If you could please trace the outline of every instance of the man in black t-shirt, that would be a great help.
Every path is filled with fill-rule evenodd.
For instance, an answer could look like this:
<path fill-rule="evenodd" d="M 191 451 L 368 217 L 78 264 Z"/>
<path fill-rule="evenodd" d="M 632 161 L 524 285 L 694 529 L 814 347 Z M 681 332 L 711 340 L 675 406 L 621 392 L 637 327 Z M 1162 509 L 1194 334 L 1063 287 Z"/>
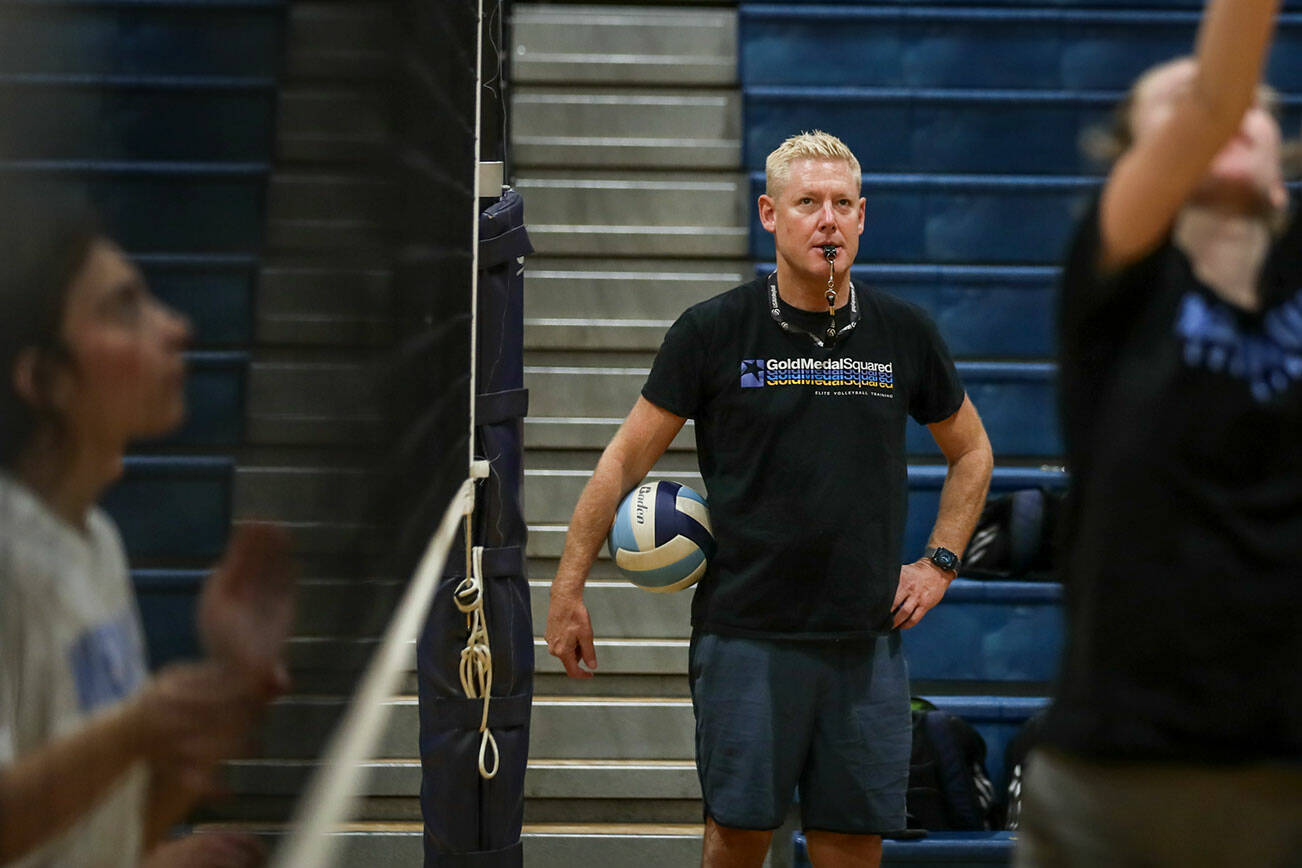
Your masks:
<path fill-rule="evenodd" d="M 1017 866 L 1290 866 L 1302 864 L 1302 571 L 1297 552 L 1302 539 L 1302 223 L 1287 218 L 1280 129 L 1258 80 L 1277 5 L 1273 0 L 1212 0 L 1200 31 L 1197 56 L 1166 63 L 1141 76 L 1117 116 L 1118 158 L 1101 195 L 1079 226 L 1064 272 L 1060 315 L 1062 416 L 1072 480 L 1063 567 L 1070 627 L 1062 672 L 1044 734 L 1046 744 L 1027 764 Z"/>
<path fill-rule="evenodd" d="M 643 479 L 688 418 L 692 417 L 718 550 L 694 593 L 690 675 L 697 722 L 697 762 L 707 809 L 704 865 L 761 865 L 773 829 L 781 824 L 797 786 L 811 859 L 818 867 L 878 864 L 881 833 L 904 828 L 910 736 L 907 675 L 897 629 L 913 626 L 943 597 L 983 504 L 993 463 L 989 443 L 935 327 L 920 309 L 852 282 L 849 273 L 866 219 L 858 163 L 842 142 L 821 132 L 791 138 L 767 159 L 768 191 L 758 200 L 762 224 L 776 236 L 777 271 L 692 307 L 669 330 L 637 404 L 606 451 L 576 508 L 551 595 L 546 641 L 572 677 L 590 677 L 597 660 L 581 589 L 622 496 Z M 916 562 L 899 566 L 907 500 L 906 423 L 910 416 L 929 427 L 950 466 L 928 550 Z M 828 247 L 835 251 L 833 289 L 829 297 Z"/>

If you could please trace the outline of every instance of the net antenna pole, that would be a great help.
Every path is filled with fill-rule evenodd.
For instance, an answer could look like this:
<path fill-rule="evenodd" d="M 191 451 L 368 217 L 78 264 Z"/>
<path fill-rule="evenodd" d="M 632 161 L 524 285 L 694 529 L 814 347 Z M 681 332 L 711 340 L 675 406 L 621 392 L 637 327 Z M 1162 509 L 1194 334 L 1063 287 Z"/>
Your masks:
<path fill-rule="evenodd" d="M 481 130 L 484 0 L 477 0 L 473 185 L 472 208 L 472 254 L 470 319 L 468 476 L 453 497 L 429 543 L 344 716 L 333 733 L 290 824 L 289 833 L 268 864 L 273 868 L 331 868 L 343 853 L 342 841 L 331 837 L 351 814 L 358 794 L 371 775 L 364 763 L 373 753 L 394 706 L 392 699 L 399 691 L 409 662 L 410 650 L 424 626 L 448 558 L 463 526 L 468 567 L 472 556 L 470 526 L 475 504 L 474 479 L 488 476 L 488 462 L 476 462 L 474 437 L 477 385 L 477 310 L 479 283 L 479 198 L 482 192 L 479 167 Z"/>

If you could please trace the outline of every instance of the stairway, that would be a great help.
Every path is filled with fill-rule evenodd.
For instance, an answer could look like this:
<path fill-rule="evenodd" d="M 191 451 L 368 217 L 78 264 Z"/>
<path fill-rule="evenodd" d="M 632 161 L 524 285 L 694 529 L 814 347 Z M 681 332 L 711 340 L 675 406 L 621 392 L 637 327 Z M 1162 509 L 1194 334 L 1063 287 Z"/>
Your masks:
<path fill-rule="evenodd" d="M 516 3 L 513 18 L 513 169 L 537 252 L 526 267 L 526 383 L 532 394 L 526 427 L 526 511 L 535 630 L 540 637 L 545 626 L 549 588 L 577 493 L 636 396 L 665 330 L 687 306 L 747 280 L 748 194 L 740 167 L 741 104 L 736 87 L 735 10 L 681 5 L 591 6 Z M 537 670 L 526 800 L 525 863 L 532 868 L 589 864 L 634 868 L 691 865 L 699 861 L 702 813 L 693 755 L 693 723 L 686 677 L 689 594 L 652 597 L 619 579 L 603 555 L 585 592 L 597 637 L 598 674 L 593 680 L 571 681 L 537 638 Z M 655 474 L 699 484 L 689 425 L 657 467 Z"/>

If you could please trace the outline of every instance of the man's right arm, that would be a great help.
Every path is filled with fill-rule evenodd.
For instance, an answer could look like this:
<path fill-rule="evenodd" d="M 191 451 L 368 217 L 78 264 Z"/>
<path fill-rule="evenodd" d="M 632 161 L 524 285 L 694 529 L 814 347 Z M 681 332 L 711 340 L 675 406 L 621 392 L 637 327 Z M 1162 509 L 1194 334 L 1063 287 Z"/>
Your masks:
<path fill-rule="evenodd" d="M 569 677 L 590 678 L 597 664 L 589 615 L 583 602 L 583 589 L 588 574 L 607 535 L 621 499 L 646 476 L 684 425 L 686 420 L 640 397 L 633 409 L 604 452 L 573 513 L 560 563 L 552 586 L 545 637 L 549 652 L 562 661 Z"/>

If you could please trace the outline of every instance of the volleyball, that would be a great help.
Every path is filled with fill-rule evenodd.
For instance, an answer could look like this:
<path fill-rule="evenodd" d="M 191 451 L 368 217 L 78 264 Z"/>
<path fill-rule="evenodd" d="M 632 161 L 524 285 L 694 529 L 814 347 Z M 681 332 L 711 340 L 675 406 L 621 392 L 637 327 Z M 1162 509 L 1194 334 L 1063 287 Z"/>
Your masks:
<path fill-rule="evenodd" d="M 690 488 L 670 481 L 642 482 L 620 504 L 608 540 L 609 551 L 620 571 L 634 584 L 648 591 L 664 593 L 681 590 L 695 584 L 704 574 L 715 546 L 705 499 Z"/>

